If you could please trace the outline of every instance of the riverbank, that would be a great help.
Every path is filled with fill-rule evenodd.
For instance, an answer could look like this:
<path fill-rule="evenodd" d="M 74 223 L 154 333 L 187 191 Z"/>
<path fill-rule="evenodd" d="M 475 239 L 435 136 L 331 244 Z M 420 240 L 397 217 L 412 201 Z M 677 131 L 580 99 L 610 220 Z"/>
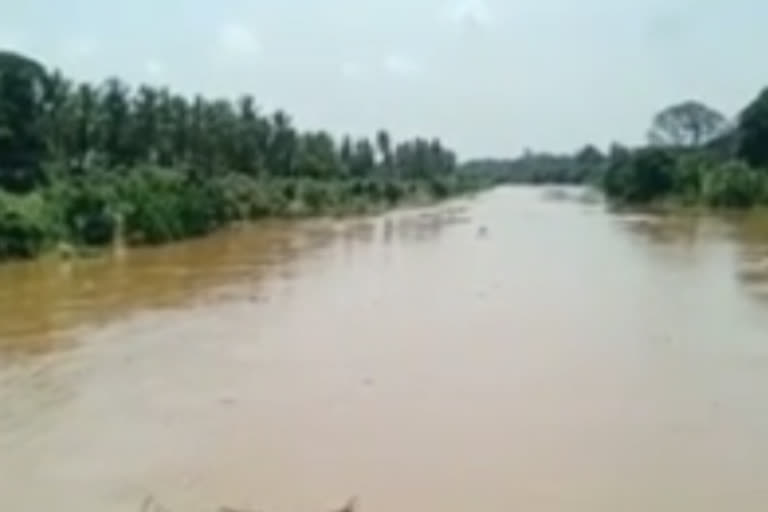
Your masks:
<path fill-rule="evenodd" d="M 477 178 L 463 178 L 457 169 L 457 154 L 433 136 L 396 141 L 385 128 L 377 130 L 373 137 L 298 129 L 284 110 L 264 113 L 250 94 L 232 98 L 186 96 L 165 87 L 133 86 L 114 77 L 99 83 L 75 82 L 29 57 L 17 53 L 0 51 L 0 260 L 33 258 L 57 246 L 69 255 L 123 241 L 130 245 L 157 244 L 206 234 L 232 222 L 270 217 L 298 217 L 360 213 L 383 210 L 407 203 L 420 203 L 456 195 L 479 185 Z"/>
<path fill-rule="evenodd" d="M 662 148 L 647 148 L 616 157 L 609 163 L 599 182 L 600 187 L 610 201 L 620 204 L 664 205 L 734 209 L 747 209 L 760 205 L 768 205 L 768 174 L 763 169 L 754 167 L 741 160 L 719 158 L 704 151 L 678 151 Z"/>
<path fill-rule="evenodd" d="M 293 218 L 371 214 L 406 205 L 425 204 L 483 188 L 480 181 L 458 176 L 405 180 L 380 178 L 323 180 L 311 179 L 256 179 L 241 175 L 230 174 L 204 179 L 174 170 L 147 167 L 133 171 L 126 177 L 105 173 L 77 179 L 53 180 L 49 185 L 24 194 L 0 193 L 0 261 L 32 258 L 52 252 L 68 257 L 89 253 L 119 242 L 129 245 L 161 244 L 207 234 L 235 222 L 268 218 Z"/>

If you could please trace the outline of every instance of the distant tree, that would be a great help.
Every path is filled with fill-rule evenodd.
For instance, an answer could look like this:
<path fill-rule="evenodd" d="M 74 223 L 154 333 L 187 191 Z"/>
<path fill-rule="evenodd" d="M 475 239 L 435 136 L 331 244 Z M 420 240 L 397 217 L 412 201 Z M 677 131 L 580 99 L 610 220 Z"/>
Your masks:
<path fill-rule="evenodd" d="M 297 171 L 299 175 L 320 179 L 328 179 L 332 178 L 339 173 L 340 168 L 338 155 L 333 138 L 327 132 L 319 131 L 320 132 L 302 134 L 299 140 L 296 162 Z"/>
<path fill-rule="evenodd" d="M 375 151 L 371 142 L 366 138 L 361 138 L 354 143 L 350 159 L 349 168 L 350 173 L 356 177 L 362 177 L 371 172 L 375 166 Z"/>
<path fill-rule="evenodd" d="M 298 135 L 292 124 L 290 117 L 281 110 L 279 110 L 272 115 L 272 126 L 270 141 L 267 156 L 267 163 L 270 172 L 277 176 L 290 176 L 294 174 L 295 160 L 295 156 L 298 143 Z"/>
<path fill-rule="evenodd" d="M 739 132 L 740 138 L 738 150 L 738 155 L 753 166 L 764 167 L 768 166 L 768 88 L 765 88 L 753 102 L 746 107 L 740 115 L 739 124 Z"/>
<path fill-rule="evenodd" d="M 387 131 L 379 131 L 374 138 L 343 139 L 340 146 L 327 131 L 303 131 L 295 128 L 289 115 L 280 110 L 271 115 L 262 115 L 255 98 L 245 94 L 237 99 L 191 97 L 154 85 L 133 86 L 114 77 L 98 84 L 71 81 L 58 71 L 51 72 L 33 59 L 11 52 L 0 52 L 0 258 L 30 256 L 63 240 L 78 245 L 102 245 L 111 243 L 117 235 L 129 243 L 156 243 L 206 233 L 228 222 L 267 215 L 321 212 L 328 208 L 362 211 L 370 204 L 397 204 L 409 194 L 429 194 L 436 199 L 470 187 L 470 182 L 453 176 L 457 157 L 437 139 L 416 139 L 395 144 Z"/>
<path fill-rule="evenodd" d="M 627 158 L 631 155 L 630 149 L 623 145 L 617 142 L 613 142 L 609 149 L 608 156 L 609 160 L 613 161 L 618 160 L 623 160 Z"/>
<path fill-rule="evenodd" d="M 391 138 L 388 132 L 384 130 L 380 130 L 377 134 L 376 140 L 379 152 L 380 152 L 383 166 L 386 171 L 391 171 L 393 164 L 393 159 L 391 143 Z"/>
<path fill-rule="evenodd" d="M 73 122 L 72 82 L 66 79 L 58 70 L 48 77 L 44 102 L 43 125 L 43 133 L 46 143 L 46 152 L 51 158 L 62 161 L 67 159 L 72 150 L 71 145 L 71 134 L 74 129 Z"/>
<path fill-rule="evenodd" d="M 339 151 L 340 160 L 345 172 L 347 173 L 351 172 L 350 169 L 353 164 L 352 160 L 353 156 L 353 145 L 351 137 L 349 135 L 345 135 L 342 140 Z"/>
<path fill-rule="evenodd" d="M 589 144 L 583 148 L 576 154 L 575 158 L 578 164 L 585 166 L 592 166 L 601 164 L 605 157 L 594 145 Z"/>
<path fill-rule="evenodd" d="M 130 133 L 131 107 L 129 102 L 130 90 L 128 86 L 117 78 L 110 78 L 103 83 L 100 89 L 100 97 L 101 101 L 100 110 L 100 125 L 98 134 L 100 138 L 99 148 L 105 160 L 110 166 L 133 164 L 132 138 Z"/>
<path fill-rule="evenodd" d="M 299 132 L 286 112 L 278 111 L 270 116 L 262 115 L 253 97 L 245 94 L 235 101 L 197 96 L 189 99 L 166 88 L 143 84 L 136 88 L 114 77 L 96 85 L 72 82 L 57 71 L 49 74 L 42 65 L 29 58 L 9 52 L 0 52 L 0 186 L 15 191 L 26 191 L 42 182 L 44 168 L 57 176 L 101 177 L 106 170 L 115 176 L 124 176 L 144 167 L 180 170 L 196 181 L 222 177 L 234 173 L 261 178 L 291 178 L 307 176 L 319 179 L 354 178 L 366 179 L 377 175 L 411 179 L 441 178 L 456 170 L 456 155 L 436 139 L 419 138 L 395 144 L 387 131 L 381 129 L 373 139 L 344 137 L 339 147 L 327 132 Z"/>
<path fill-rule="evenodd" d="M 95 89 L 88 84 L 80 84 L 73 97 L 73 122 L 75 129 L 71 132 L 72 142 L 72 152 L 71 156 L 74 160 L 73 170 L 78 174 L 83 173 L 88 166 L 89 160 L 94 154 L 98 137 L 98 97 Z"/>
<path fill-rule="evenodd" d="M 697 101 L 687 101 L 669 107 L 658 113 L 655 117 L 648 135 L 650 144 L 657 146 L 680 147 L 700 147 L 721 134 L 727 126 L 727 119 L 723 114 Z"/>
<path fill-rule="evenodd" d="M 237 170 L 246 174 L 255 175 L 262 171 L 265 166 L 269 135 L 269 123 L 259 116 L 254 98 L 248 94 L 241 97 L 238 103 L 239 115 L 238 141 L 236 150 L 237 156 Z"/>
<path fill-rule="evenodd" d="M 603 189 L 609 197 L 627 203 L 645 203 L 667 195 L 672 191 L 675 183 L 675 158 L 668 150 L 660 148 L 644 148 L 625 158 L 618 158 L 612 161 L 602 180 Z"/>

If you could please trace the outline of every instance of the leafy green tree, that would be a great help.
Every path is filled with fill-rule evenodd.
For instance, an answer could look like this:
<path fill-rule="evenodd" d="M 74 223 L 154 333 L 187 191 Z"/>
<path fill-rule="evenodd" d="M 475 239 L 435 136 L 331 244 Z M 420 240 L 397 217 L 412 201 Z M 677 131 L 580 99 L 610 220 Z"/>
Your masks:
<path fill-rule="evenodd" d="M 273 114 L 271 135 L 267 153 L 267 164 L 271 173 L 277 176 L 291 176 L 295 174 L 295 155 L 298 142 L 298 137 L 296 131 L 293 127 L 289 116 L 282 111 L 278 111 Z"/>
<path fill-rule="evenodd" d="M 131 135 L 130 131 L 131 117 L 130 107 L 128 98 L 130 91 L 127 85 L 117 78 L 109 78 L 100 88 L 99 125 L 98 131 L 99 141 L 99 154 L 108 167 L 125 166 L 134 163 L 133 152 L 131 146 Z"/>
<path fill-rule="evenodd" d="M 138 90 L 134 97 L 132 110 L 133 118 L 131 138 L 132 138 L 133 153 L 139 161 L 152 162 L 157 161 L 157 150 L 156 145 L 158 141 L 159 129 L 158 109 L 159 95 L 158 91 L 151 86 L 143 85 Z"/>
<path fill-rule="evenodd" d="M 98 84 L 72 82 L 59 71 L 48 73 L 42 65 L 29 58 L 9 52 L 0 52 L 0 257 L 30 255 L 60 239 L 79 244 L 110 244 L 118 230 L 133 242 L 159 242 L 207 232 L 226 221 L 263 215 L 304 214 L 342 207 L 347 211 L 365 211 L 366 205 L 395 204 L 411 194 L 431 194 L 437 198 L 458 190 L 465 183 L 455 177 L 456 156 L 437 139 L 420 138 L 395 144 L 387 131 L 378 131 L 373 139 L 344 137 L 339 144 L 325 131 L 299 131 L 285 112 L 279 110 L 270 116 L 261 114 L 255 99 L 247 94 L 237 99 L 186 97 L 165 88 L 146 84 L 134 88 L 114 77 Z"/>
<path fill-rule="evenodd" d="M 708 205 L 719 207 L 742 208 L 748 208 L 756 204 L 760 201 L 766 199 L 767 187 L 768 183 L 762 173 L 742 162 L 732 161 L 719 166 L 713 167 L 711 171 L 702 175 L 702 196 Z"/>
<path fill-rule="evenodd" d="M 42 128 L 46 146 L 45 151 L 49 158 L 65 162 L 73 152 L 70 133 L 76 129 L 73 122 L 74 115 L 73 110 L 74 104 L 73 99 L 72 82 L 65 78 L 58 70 L 48 77 L 45 95 L 43 102 L 43 124 Z"/>
<path fill-rule="evenodd" d="M 41 64 L 28 58 L 12 52 L 0 52 L 0 185 L 13 190 L 27 190 L 39 182 L 42 177 L 40 170 L 40 162 L 45 155 L 46 145 L 44 130 L 45 99 L 48 94 L 48 80 L 46 71 Z"/>
<path fill-rule="evenodd" d="M 368 139 L 363 138 L 356 141 L 352 147 L 349 163 L 349 169 L 351 176 L 360 178 L 367 175 L 375 168 L 375 152 L 372 144 Z"/>
<path fill-rule="evenodd" d="M 239 129 L 236 167 L 238 171 L 253 176 L 259 175 L 266 165 L 266 155 L 270 134 L 269 123 L 259 116 L 254 97 L 247 95 L 240 98 L 239 102 Z"/>
<path fill-rule="evenodd" d="M 664 149 L 654 148 L 646 148 L 637 151 L 625 161 L 616 161 L 606 173 L 603 178 L 603 188 L 609 197 L 628 203 L 645 203 L 666 196 L 673 190 L 674 184 L 675 160 L 674 156 Z"/>
<path fill-rule="evenodd" d="M 96 90 L 88 84 L 80 84 L 72 100 L 73 130 L 70 134 L 71 139 L 69 145 L 71 153 L 70 160 L 74 160 L 73 171 L 77 174 L 83 174 L 90 165 L 95 155 L 99 138 L 99 102 Z"/>
<path fill-rule="evenodd" d="M 663 110 L 656 115 L 649 133 L 649 141 L 656 146 L 683 147 L 699 147 L 723 133 L 727 125 L 727 119 L 723 114 L 697 101 L 687 101 L 669 107 Z"/>
<path fill-rule="evenodd" d="M 605 159 L 604 155 L 595 146 L 590 144 L 581 149 L 576 155 L 575 159 L 578 164 L 587 167 L 591 167 L 601 165 Z"/>
<path fill-rule="evenodd" d="M 747 161 L 751 165 L 759 167 L 768 167 L 768 88 L 765 88 L 754 101 L 747 106 L 741 113 L 739 121 L 739 135 L 740 141 L 738 151 L 739 156 Z"/>
<path fill-rule="evenodd" d="M 339 157 L 335 147 L 334 139 L 327 133 L 320 131 L 320 132 L 303 134 L 299 140 L 298 153 L 296 160 L 297 172 L 299 175 L 318 179 L 330 179 L 338 176 L 341 167 Z"/>
<path fill-rule="evenodd" d="M 343 168 L 343 173 L 347 175 L 351 173 L 350 169 L 353 164 L 352 157 L 353 159 L 353 144 L 350 135 L 345 135 L 342 139 L 339 151 L 339 155 L 341 164 Z"/>
<path fill-rule="evenodd" d="M 191 129 L 191 113 L 189 104 L 186 98 L 180 95 L 173 95 L 170 99 L 169 109 L 168 132 L 168 143 L 170 147 L 169 151 L 175 165 L 189 165 L 191 157 L 191 146 L 192 142 Z"/>

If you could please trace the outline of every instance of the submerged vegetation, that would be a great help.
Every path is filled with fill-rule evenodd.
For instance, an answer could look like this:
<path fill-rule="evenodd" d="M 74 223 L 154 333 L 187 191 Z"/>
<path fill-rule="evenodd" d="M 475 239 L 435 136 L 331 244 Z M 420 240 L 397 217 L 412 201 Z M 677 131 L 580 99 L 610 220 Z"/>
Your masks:
<path fill-rule="evenodd" d="M 380 131 L 373 139 L 344 137 L 340 142 L 324 131 L 302 132 L 294 127 L 289 116 L 280 110 L 270 115 L 261 113 L 250 95 L 234 101 L 182 96 L 167 89 L 143 85 L 134 90 L 114 77 L 101 84 L 76 83 L 23 55 L 0 51 L 0 259 L 32 257 L 57 244 L 78 247 L 109 245 L 118 238 L 131 243 L 159 243 L 207 233 L 232 221 L 272 216 L 328 215 L 365 212 L 391 207 L 406 201 L 439 199 L 477 187 L 479 179 L 457 174 L 456 156 L 438 140 L 417 139 L 394 144 L 387 131 Z"/>

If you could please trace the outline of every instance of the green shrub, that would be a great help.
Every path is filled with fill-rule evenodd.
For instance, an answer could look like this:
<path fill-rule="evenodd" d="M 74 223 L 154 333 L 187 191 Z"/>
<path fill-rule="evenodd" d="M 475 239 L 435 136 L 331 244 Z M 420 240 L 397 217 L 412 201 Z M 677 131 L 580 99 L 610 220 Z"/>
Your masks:
<path fill-rule="evenodd" d="M 117 215 L 113 208 L 115 201 L 115 193 L 114 186 L 105 176 L 97 179 L 92 178 L 58 182 L 45 191 L 45 196 L 52 209 L 56 212 L 57 222 L 63 229 L 62 237 L 77 244 L 88 245 L 108 245 L 114 241 L 117 228 Z"/>
<path fill-rule="evenodd" d="M 708 205 L 716 207 L 747 208 L 752 206 L 765 199 L 768 191 L 768 174 L 754 169 L 742 162 L 733 161 L 713 168 L 703 175 L 702 192 L 702 198 Z"/>
<path fill-rule="evenodd" d="M 671 152 L 658 148 L 646 148 L 637 151 L 628 158 L 618 161 L 607 170 L 602 179 L 602 186 L 607 196 L 620 202 L 631 203 L 643 203 L 652 201 L 668 195 L 675 189 L 675 170 L 676 160 Z"/>
<path fill-rule="evenodd" d="M 190 169 L 172 169 L 144 166 L 138 168 L 102 170 L 93 167 L 78 175 L 66 177 L 65 170 L 49 166 L 48 185 L 28 194 L 0 193 L 0 258 L 35 256 L 47 246 L 62 242 L 77 246 L 101 246 L 111 244 L 120 234 L 130 244 L 156 244 L 204 234 L 228 222 L 272 216 L 337 215 L 369 212 L 410 199 L 443 198 L 468 186 L 456 177 L 404 181 L 384 177 L 349 179 L 286 178 L 267 180 L 236 173 L 207 174 Z"/>
<path fill-rule="evenodd" d="M 301 183 L 300 192 L 300 200 L 305 214 L 321 213 L 328 210 L 335 202 L 333 185 L 313 180 L 305 180 Z"/>
<path fill-rule="evenodd" d="M 220 218 L 225 215 L 221 197 L 217 195 L 214 187 L 186 177 L 178 172 L 148 168 L 135 173 L 121 182 L 118 191 L 119 202 L 123 211 L 125 232 L 129 242 L 159 243 L 207 233 L 221 222 Z"/>
<path fill-rule="evenodd" d="M 407 193 L 402 184 L 390 180 L 385 183 L 383 193 L 384 197 L 388 204 L 394 205 L 400 202 L 404 197 Z"/>
<path fill-rule="evenodd" d="M 443 199 L 449 195 L 450 191 L 449 185 L 447 181 L 443 179 L 434 178 L 429 181 L 429 191 L 432 198 L 439 199 Z"/>
<path fill-rule="evenodd" d="M 0 192 L 0 259 L 28 258 L 38 255 L 53 239 L 55 231 L 49 209 L 42 196 L 37 193 L 28 194 L 23 196 L 16 196 Z"/>
<path fill-rule="evenodd" d="M 217 212 L 217 221 L 222 222 L 237 220 L 254 219 L 270 215 L 281 208 L 287 201 L 283 195 L 283 188 L 279 189 L 266 182 L 257 180 L 240 174 L 230 174 L 217 179 L 211 183 L 214 204 Z"/>

